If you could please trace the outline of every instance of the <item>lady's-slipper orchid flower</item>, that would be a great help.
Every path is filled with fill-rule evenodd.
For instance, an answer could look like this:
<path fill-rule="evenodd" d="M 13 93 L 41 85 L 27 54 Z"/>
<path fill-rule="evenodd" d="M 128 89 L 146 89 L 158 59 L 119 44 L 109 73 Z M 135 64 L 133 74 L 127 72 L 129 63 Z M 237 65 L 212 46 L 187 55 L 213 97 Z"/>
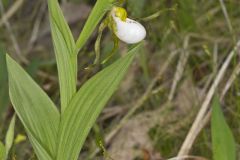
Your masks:
<path fill-rule="evenodd" d="M 114 32 L 117 37 L 122 41 L 126 43 L 131 44 L 137 43 L 143 40 L 146 36 L 146 31 L 144 27 L 140 23 L 129 18 L 127 18 L 127 13 L 125 9 L 120 7 L 114 7 L 111 13 L 111 15 L 115 24 L 114 25 Z"/>

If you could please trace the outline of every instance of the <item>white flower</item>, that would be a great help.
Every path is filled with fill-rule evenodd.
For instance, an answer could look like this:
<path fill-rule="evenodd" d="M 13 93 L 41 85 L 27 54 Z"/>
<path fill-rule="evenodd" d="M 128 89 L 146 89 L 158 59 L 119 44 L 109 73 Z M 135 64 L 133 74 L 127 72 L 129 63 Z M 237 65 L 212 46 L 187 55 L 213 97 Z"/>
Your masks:
<path fill-rule="evenodd" d="M 116 36 L 122 41 L 126 43 L 131 44 L 137 43 L 143 40 L 146 36 L 146 31 L 144 27 L 140 23 L 129 18 L 124 17 L 120 17 L 116 15 L 121 15 L 126 16 L 126 13 L 121 14 L 115 13 L 117 12 L 116 10 L 118 9 L 113 9 L 112 16 L 115 23 L 115 31 L 114 31 Z M 120 8 L 120 12 L 124 12 L 122 10 L 124 9 Z"/>

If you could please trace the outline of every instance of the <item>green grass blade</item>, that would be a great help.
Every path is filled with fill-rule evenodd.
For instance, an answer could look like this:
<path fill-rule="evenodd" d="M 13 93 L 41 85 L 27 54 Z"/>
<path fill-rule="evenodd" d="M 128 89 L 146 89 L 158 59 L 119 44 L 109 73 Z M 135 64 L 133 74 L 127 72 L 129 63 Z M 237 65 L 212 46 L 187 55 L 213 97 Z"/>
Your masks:
<path fill-rule="evenodd" d="M 7 132 L 5 141 L 6 151 L 6 156 L 8 156 L 8 154 L 12 146 L 14 138 L 15 121 L 16 117 L 14 114 L 13 118 L 12 118 Z"/>
<path fill-rule="evenodd" d="M 87 20 L 81 33 L 76 43 L 77 52 L 78 51 L 84 46 L 84 45 L 96 27 L 107 11 L 111 8 L 112 4 L 115 0 L 97 0 L 97 1 Z"/>
<path fill-rule="evenodd" d="M 8 88 L 7 70 L 6 63 L 6 55 L 2 49 L 0 47 L 0 120 L 2 117 L 3 111 L 6 109 L 9 103 Z M 1 124 L 1 119 L 0 122 Z"/>
<path fill-rule="evenodd" d="M 60 126 L 60 130 L 57 160 L 77 160 L 79 153 L 86 138 L 95 121 L 105 105 L 119 85 L 133 59 L 138 47 L 136 47 L 130 51 L 127 55 L 97 74 L 83 85 L 83 86 L 77 93 L 72 100 L 68 109 L 63 113 Z"/>
<path fill-rule="evenodd" d="M 57 0 L 48 0 L 48 4 L 50 16 L 51 31 L 52 35 L 53 42 L 57 63 L 59 79 L 60 86 L 61 108 L 62 112 L 64 111 L 72 97 L 76 91 L 77 69 L 77 55 L 75 52 L 75 43 L 72 34 L 68 25 L 65 19 L 58 3 Z"/>
<path fill-rule="evenodd" d="M 229 127 L 226 122 L 223 114 L 221 108 L 218 98 L 215 98 L 212 105 L 212 112 L 211 125 L 212 139 L 213 155 L 213 159 L 216 160 L 236 160 L 236 148 L 234 138 L 232 133 Z"/>
<path fill-rule="evenodd" d="M 0 160 L 5 160 L 6 158 L 6 150 L 4 145 L 0 140 Z"/>
<path fill-rule="evenodd" d="M 56 140 L 60 119 L 60 115 L 57 109 L 53 103 L 47 95 L 32 79 L 11 57 L 7 56 L 7 62 L 9 81 L 9 88 L 10 98 L 16 112 L 19 118 L 23 124 L 26 130 L 30 140 L 37 155 L 39 159 L 49 160 L 55 155 L 56 149 Z"/>
<path fill-rule="evenodd" d="M 179 4 L 179 6 L 177 12 L 177 18 L 179 26 L 182 31 L 195 31 L 196 29 L 196 17 L 195 19 L 194 14 L 188 14 L 191 13 L 195 13 L 196 5 L 196 1 L 190 0 L 182 0 L 178 2 Z"/>

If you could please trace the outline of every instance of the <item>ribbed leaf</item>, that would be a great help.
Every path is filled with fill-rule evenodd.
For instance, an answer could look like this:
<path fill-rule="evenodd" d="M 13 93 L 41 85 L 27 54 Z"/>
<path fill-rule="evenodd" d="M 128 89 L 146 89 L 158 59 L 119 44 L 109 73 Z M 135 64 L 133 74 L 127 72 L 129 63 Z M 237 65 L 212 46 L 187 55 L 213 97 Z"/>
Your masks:
<path fill-rule="evenodd" d="M 6 58 L 6 56 L 3 50 L 0 47 L 0 66 L 1 64 L 0 69 L 0 117 L 2 117 L 2 114 L 3 112 L 6 108 L 9 103 L 8 89 L 7 76 Z"/>
<path fill-rule="evenodd" d="M 6 152 L 6 156 L 8 156 L 8 154 L 12 146 L 14 138 L 15 121 L 16 117 L 15 119 L 16 116 L 14 115 L 10 123 L 6 136 L 5 140 Z"/>
<path fill-rule="evenodd" d="M 96 27 L 97 25 L 103 17 L 107 11 L 111 9 L 112 3 L 116 0 L 97 0 L 97 1 L 87 20 L 86 24 L 85 24 L 83 29 L 76 43 L 76 47 L 78 51 L 81 49 L 88 39 Z"/>
<path fill-rule="evenodd" d="M 212 112 L 211 127 L 212 137 L 213 157 L 214 160 L 236 160 L 236 148 L 234 138 L 232 133 L 229 127 L 226 122 L 223 114 L 221 108 L 218 98 L 215 98 L 212 105 L 213 110 Z"/>
<path fill-rule="evenodd" d="M 5 147 L 1 141 L 0 142 L 0 160 L 5 160 L 6 158 L 6 151 Z"/>
<path fill-rule="evenodd" d="M 15 110 L 17 114 L 24 126 L 26 130 L 30 140 L 37 155 L 40 160 L 49 160 L 55 155 L 56 149 L 56 140 L 58 128 L 59 127 L 60 117 L 59 113 L 57 109 L 53 103 L 46 94 L 31 78 L 13 59 L 7 56 L 7 63 L 9 79 L 9 88 L 10 98 Z"/>
<path fill-rule="evenodd" d="M 66 108 L 73 95 L 76 91 L 77 68 L 77 56 L 75 48 L 75 43 L 71 32 L 68 25 L 65 20 L 63 14 L 57 1 L 58 0 L 48 0 L 49 11 L 50 17 L 51 30 L 53 42 L 57 63 L 59 80 L 60 86 L 61 108 L 62 112 Z"/>
<path fill-rule="evenodd" d="M 132 61 L 138 47 L 136 47 L 130 51 L 127 55 L 97 74 L 83 85 L 81 89 L 79 90 L 70 103 L 69 108 L 63 113 L 60 126 L 60 130 L 57 160 L 76 160 L 84 142 L 90 130 L 104 106 L 117 88 Z"/>

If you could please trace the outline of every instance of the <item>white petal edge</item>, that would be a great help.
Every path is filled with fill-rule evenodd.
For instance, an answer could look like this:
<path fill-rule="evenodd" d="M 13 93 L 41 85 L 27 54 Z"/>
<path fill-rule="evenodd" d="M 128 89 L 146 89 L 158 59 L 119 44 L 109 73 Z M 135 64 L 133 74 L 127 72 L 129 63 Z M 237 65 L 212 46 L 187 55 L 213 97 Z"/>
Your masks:
<path fill-rule="evenodd" d="M 126 21 L 123 21 L 119 18 L 113 15 L 113 18 L 116 24 L 116 33 L 115 33 L 118 38 L 122 41 L 129 44 L 133 44 L 138 43 L 143 40 L 146 36 L 146 31 L 143 25 L 142 25 L 138 22 L 129 18 L 126 19 Z"/>

